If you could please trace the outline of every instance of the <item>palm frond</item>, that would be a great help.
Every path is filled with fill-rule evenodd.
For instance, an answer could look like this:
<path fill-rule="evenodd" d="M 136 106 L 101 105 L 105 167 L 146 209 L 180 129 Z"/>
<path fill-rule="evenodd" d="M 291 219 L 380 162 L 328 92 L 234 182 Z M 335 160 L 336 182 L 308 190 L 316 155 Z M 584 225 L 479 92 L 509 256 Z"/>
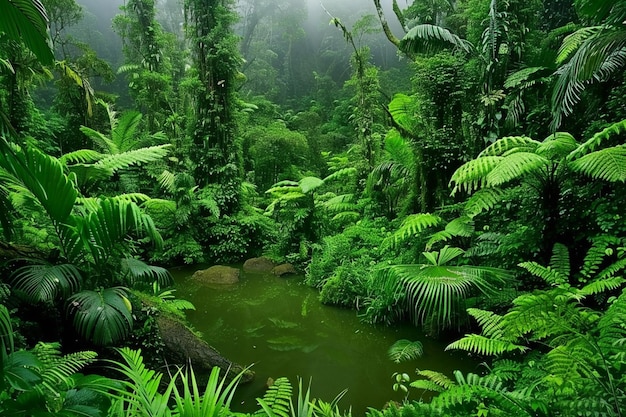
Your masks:
<path fill-rule="evenodd" d="M 127 275 L 130 285 L 134 285 L 136 282 L 151 283 L 155 281 L 162 287 L 173 285 L 173 278 L 167 269 L 160 267 L 146 264 L 145 262 L 132 258 L 124 258 L 122 261 L 122 272 Z"/>
<path fill-rule="evenodd" d="M 173 173 L 165 169 L 159 176 L 157 180 L 161 188 L 166 192 L 172 195 L 176 192 L 176 174 Z"/>
<path fill-rule="evenodd" d="M 387 353 L 390 360 L 394 361 L 395 363 L 399 363 L 416 359 L 423 355 L 423 346 L 421 342 L 417 341 L 412 341 L 405 339 L 398 340 L 389 348 Z"/>
<path fill-rule="evenodd" d="M 14 341 L 13 328 L 9 312 L 7 308 L 4 305 L 0 304 L 0 365 L 2 365 L 2 359 L 5 354 L 11 354 L 14 350 Z"/>
<path fill-rule="evenodd" d="M 403 51 L 407 51 L 413 53 L 433 53 L 438 52 L 443 49 L 449 48 L 458 49 L 466 53 L 470 53 L 473 49 L 472 44 L 449 31 L 449 30 L 439 26 L 428 24 L 419 24 L 410 29 L 400 42 L 400 47 Z"/>
<path fill-rule="evenodd" d="M 123 340 L 131 332 L 133 321 L 130 303 L 123 288 L 117 287 L 104 289 L 99 291 L 82 291 L 69 298 L 69 311 L 73 318 L 73 324 L 81 336 L 97 345 L 106 346 Z"/>
<path fill-rule="evenodd" d="M 0 31 L 4 32 L 9 38 L 17 42 L 23 42 L 37 57 L 42 64 L 50 64 L 54 61 L 53 48 L 49 33 L 48 20 L 47 14 L 45 8 L 40 0 L 1 0 L 0 5 L 3 11 L 0 17 Z"/>
<path fill-rule="evenodd" d="M 24 293 L 31 302 L 51 301 L 55 300 L 59 296 L 66 296 L 79 290 L 82 282 L 82 276 L 76 267 L 72 264 L 48 265 L 50 264 L 33 264 L 18 268 L 11 276 L 11 280 L 15 290 Z"/>
<path fill-rule="evenodd" d="M 54 222 L 64 222 L 70 214 L 77 196 L 77 192 L 72 182 L 63 172 L 63 167 L 59 161 L 33 148 L 23 149 L 15 147 L 11 148 L 6 142 L 0 151 L 0 166 L 15 177 L 35 198 L 43 207 Z"/>

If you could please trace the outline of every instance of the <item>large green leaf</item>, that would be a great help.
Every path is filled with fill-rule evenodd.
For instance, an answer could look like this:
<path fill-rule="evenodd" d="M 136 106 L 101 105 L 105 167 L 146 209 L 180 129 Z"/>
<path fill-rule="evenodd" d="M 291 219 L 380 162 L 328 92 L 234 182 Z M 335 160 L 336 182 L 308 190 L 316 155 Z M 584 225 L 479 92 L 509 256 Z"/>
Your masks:
<path fill-rule="evenodd" d="M 429 24 L 419 24 L 410 29 L 401 41 L 400 46 L 402 50 L 417 53 L 435 53 L 447 48 L 459 49 L 466 53 L 470 53 L 474 49 L 471 43 L 450 32 L 449 30 L 442 27 Z"/>
<path fill-rule="evenodd" d="M 53 221 L 61 223 L 67 220 L 71 212 L 77 197 L 77 191 L 72 182 L 64 173 L 62 164 L 56 159 L 34 148 L 23 149 L 9 146 L 5 141 L 4 145 L 0 147 L 0 166 L 15 177 L 35 198 L 43 207 Z"/>
<path fill-rule="evenodd" d="M 0 32 L 4 32 L 9 38 L 17 42 L 22 41 L 37 57 L 42 64 L 51 64 L 54 59 L 52 44 L 49 33 L 48 20 L 46 11 L 40 0 L 0 0 Z"/>
<path fill-rule="evenodd" d="M 124 289 L 118 287 L 94 291 L 82 291 L 69 298 L 69 310 L 73 317 L 73 323 L 80 335 L 97 345 L 105 346 L 116 343 L 126 338 L 132 329 L 133 321 L 131 308 Z"/>
<path fill-rule="evenodd" d="M 626 145 L 619 145 L 619 146 L 603 149 L 586 155 L 572 162 L 571 166 L 573 170 L 580 172 L 595 178 L 613 182 L 626 181 Z"/>
<path fill-rule="evenodd" d="M 79 290 L 82 280 L 81 274 L 75 266 L 71 264 L 50 265 L 48 264 L 34 264 L 18 268 L 11 276 L 15 290 L 22 292 L 33 302 L 52 301 L 59 296 L 66 296 Z"/>
<path fill-rule="evenodd" d="M 388 350 L 388 355 L 389 359 L 397 363 L 413 360 L 418 358 L 423 355 L 423 346 L 421 342 L 417 341 L 412 341 L 405 339 L 400 339 L 395 342 Z"/>

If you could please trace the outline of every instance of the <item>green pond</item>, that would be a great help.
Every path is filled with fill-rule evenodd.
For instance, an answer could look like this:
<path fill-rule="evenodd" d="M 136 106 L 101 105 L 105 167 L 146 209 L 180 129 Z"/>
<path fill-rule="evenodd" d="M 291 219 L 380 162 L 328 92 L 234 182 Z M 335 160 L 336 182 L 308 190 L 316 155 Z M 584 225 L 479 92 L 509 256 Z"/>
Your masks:
<path fill-rule="evenodd" d="M 245 366 L 252 364 L 257 379 L 239 387 L 232 407 L 234 411 L 249 412 L 259 409 L 255 399 L 263 396 L 268 378 L 288 377 L 295 389 L 299 376 L 306 387 L 311 379 L 311 396 L 330 401 L 347 387 L 347 392 L 339 404 L 342 410 L 352 406 L 353 416 L 363 415 L 368 407 L 381 408 L 390 400 L 402 401 L 404 393 L 393 391 L 392 373 L 405 372 L 414 378 L 416 368 L 436 370 L 452 376 L 452 370 L 476 371 L 477 363 L 463 354 L 444 352 L 446 342 L 429 339 L 411 325 L 400 325 L 392 327 L 374 326 L 360 322 L 355 311 L 322 305 L 317 299 L 317 291 L 303 284 L 302 277 L 279 278 L 270 274 L 254 274 L 241 272 L 239 284 L 219 287 L 203 286 L 189 279 L 197 267 L 172 270 L 176 283 L 178 297 L 192 301 L 197 310 L 188 312 L 188 317 L 195 329 L 201 332 L 207 342 L 230 360 Z M 387 350 L 398 339 L 420 340 L 424 346 L 424 355 L 418 360 L 397 364 L 387 359 Z M 408 398 L 418 398 L 422 393 L 414 390 Z"/>

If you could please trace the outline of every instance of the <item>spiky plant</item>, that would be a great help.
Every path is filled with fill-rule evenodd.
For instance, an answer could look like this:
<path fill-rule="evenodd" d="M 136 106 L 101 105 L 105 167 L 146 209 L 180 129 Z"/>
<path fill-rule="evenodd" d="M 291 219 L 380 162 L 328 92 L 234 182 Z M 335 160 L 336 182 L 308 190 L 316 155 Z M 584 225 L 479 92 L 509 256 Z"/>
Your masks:
<path fill-rule="evenodd" d="M 437 329 L 443 329 L 455 325 L 459 326 L 463 319 L 465 299 L 479 292 L 485 295 L 493 294 L 511 275 L 503 269 L 458 264 L 453 264 L 454 260 L 465 252 L 460 248 L 450 247 L 446 245 L 440 251 L 422 252 L 427 263 L 400 265 L 395 265 L 382 269 L 378 279 L 393 282 L 395 286 L 405 292 L 408 303 L 406 307 L 414 322 L 422 324 L 429 322 Z"/>

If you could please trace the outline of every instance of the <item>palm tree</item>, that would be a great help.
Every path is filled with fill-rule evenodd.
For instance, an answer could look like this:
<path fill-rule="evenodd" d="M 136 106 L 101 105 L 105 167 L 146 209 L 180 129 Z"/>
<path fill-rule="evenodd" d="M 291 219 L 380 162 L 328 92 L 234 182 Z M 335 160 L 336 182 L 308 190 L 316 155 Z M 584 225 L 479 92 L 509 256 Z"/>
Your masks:
<path fill-rule="evenodd" d="M 611 76 L 626 67 L 626 28 L 624 24 L 626 20 L 626 7 L 622 0 L 581 0 L 575 2 L 578 14 L 591 25 L 579 29 L 564 39 L 557 58 L 557 64 L 561 66 L 557 71 L 558 76 L 552 97 L 553 123 L 554 130 L 560 126 L 564 117 L 570 115 L 573 111 L 574 107 L 580 100 L 582 92 L 591 84 L 608 80 Z"/>

